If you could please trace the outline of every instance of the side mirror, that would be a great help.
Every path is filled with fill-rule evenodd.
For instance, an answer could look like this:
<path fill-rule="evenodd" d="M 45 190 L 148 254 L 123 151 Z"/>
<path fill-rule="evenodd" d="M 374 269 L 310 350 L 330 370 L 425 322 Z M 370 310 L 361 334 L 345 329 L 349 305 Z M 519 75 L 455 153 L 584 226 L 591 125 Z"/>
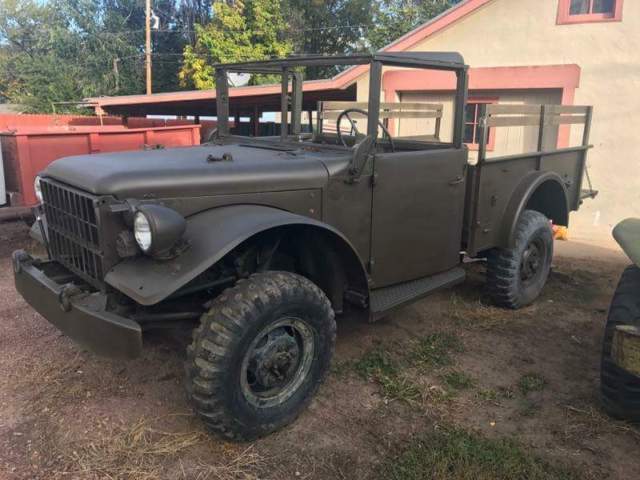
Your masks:
<path fill-rule="evenodd" d="M 353 153 L 350 170 L 350 174 L 356 177 L 360 176 L 370 153 L 375 144 L 376 138 L 368 134 L 363 140 L 352 147 L 352 151 Z"/>

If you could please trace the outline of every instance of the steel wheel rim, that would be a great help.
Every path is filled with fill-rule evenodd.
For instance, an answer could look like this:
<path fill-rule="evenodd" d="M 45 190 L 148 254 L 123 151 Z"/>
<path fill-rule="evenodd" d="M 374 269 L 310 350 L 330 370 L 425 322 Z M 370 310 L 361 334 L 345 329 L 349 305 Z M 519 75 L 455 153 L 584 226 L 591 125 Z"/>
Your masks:
<path fill-rule="evenodd" d="M 532 283 L 540 276 L 544 269 L 546 247 L 542 239 L 537 238 L 531 241 L 527 246 L 523 253 L 520 265 L 520 278 L 523 284 L 527 285 Z"/>
<path fill-rule="evenodd" d="M 267 408 L 281 404 L 291 398 L 302 384 L 309 373 L 313 362 L 314 352 L 314 330 L 302 319 L 295 317 L 283 317 L 276 322 L 264 328 L 252 341 L 244 356 L 240 372 L 241 378 L 241 390 L 246 400 L 255 407 Z"/>

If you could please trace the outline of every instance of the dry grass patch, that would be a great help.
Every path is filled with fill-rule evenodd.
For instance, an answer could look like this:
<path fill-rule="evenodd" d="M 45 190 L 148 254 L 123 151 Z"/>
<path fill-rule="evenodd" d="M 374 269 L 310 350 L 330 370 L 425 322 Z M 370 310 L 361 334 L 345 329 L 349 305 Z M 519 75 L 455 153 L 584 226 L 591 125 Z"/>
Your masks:
<path fill-rule="evenodd" d="M 635 436 L 637 440 L 640 440 L 640 432 L 637 427 L 623 421 L 613 419 L 592 405 L 577 406 L 575 405 L 565 405 L 566 419 L 566 423 L 564 427 L 564 436 L 568 439 L 572 438 L 579 439 L 587 437 L 596 438 L 604 434 L 626 433 Z"/>
<path fill-rule="evenodd" d="M 482 298 L 466 299 L 457 293 L 453 293 L 450 298 L 449 308 L 445 315 L 454 321 L 458 326 L 483 330 L 487 330 L 503 326 L 508 323 L 513 321 L 514 315 L 513 311 L 486 304 Z M 518 317 L 531 316 L 531 313 L 524 309 L 518 312 Z"/>
<path fill-rule="evenodd" d="M 197 446 L 205 446 L 212 441 L 207 433 L 202 430 L 175 432 L 162 431 L 151 427 L 147 419 L 141 419 L 131 426 L 112 428 L 97 440 L 80 445 L 62 454 L 65 459 L 65 469 L 57 474 L 74 478 L 95 478 L 149 480 L 165 477 L 167 465 L 176 463 Z M 171 478 L 206 480 L 253 480 L 258 478 L 256 472 L 263 459 L 249 447 L 238 453 L 224 455 L 227 459 L 221 459 L 215 455 L 208 456 L 207 461 L 215 459 L 219 463 L 211 464 L 200 459 L 188 462 L 188 467 L 180 460 L 179 469 Z"/>

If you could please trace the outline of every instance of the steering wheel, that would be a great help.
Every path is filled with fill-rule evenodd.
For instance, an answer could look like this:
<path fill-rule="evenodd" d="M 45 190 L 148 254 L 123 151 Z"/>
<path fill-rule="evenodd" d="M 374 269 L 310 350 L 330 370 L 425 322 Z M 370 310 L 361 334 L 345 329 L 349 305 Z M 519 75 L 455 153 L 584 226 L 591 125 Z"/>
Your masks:
<path fill-rule="evenodd" d="M 341 143 L 346 147 L 348 147 L 347 143 L 342 135 L 340 126 L 341 126 L 342 121 L 345 116 L 350 123 L 353 131 L 357 135 L 361 135 L 358 129 L 355 121 L 350 117 L 349 113 L 358 113 L 368 117 L 368 111 L 361 109 L 355 108 L 351 108 L 343 111 L 338 115 L 336 122 L 337 136 Z M 392 138 L 387 128 L 381 121 L 377 121 L 379 125 L 389 140 L 392 152 L 395 152 L 395 146 Z"/>

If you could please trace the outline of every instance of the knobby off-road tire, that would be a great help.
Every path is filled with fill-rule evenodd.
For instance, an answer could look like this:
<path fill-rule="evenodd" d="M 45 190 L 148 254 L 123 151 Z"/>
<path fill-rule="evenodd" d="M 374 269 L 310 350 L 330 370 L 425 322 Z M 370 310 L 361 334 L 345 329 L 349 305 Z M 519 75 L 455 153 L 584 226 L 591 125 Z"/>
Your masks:
<path fill-rule="evenodd" d="M 224 292 L 214 300 L 209 312 L 203 315 L 200 326 L 193 332 L 193 343 L 188 347 L 186 371 L 187 377 L 187 393 L 197 413 L 211 431 L 233 440 L 248 441 L 270 433 L 292 422 L 309 403 L 327 374 L 335 343 L 336 327 L 333 310 L 327 297 L 317 286 L 304 277 L 286 272 L 267 272 L 252 275 Z"/>
<path fill-rule="evenodd" d="M 487 270 L 487 290 L 493 301 L 499 306 L 512 309 L 519 309 L 533 302 L 540 294 L 547 280 L 550 271 L 554 244 L 552 229 L 548 217 L 536 211 L 524 210 L 521 215 L 516 226 L 515 239 L 515 246 L 509 249 L 499 248 L 493 249 L 489 252 Z"/>
<path fill-rule="evenodd" d="M 613 417 L 638 422 L 640 421 L 640 377 L 632 374 L 616 365 L 611 357 L 612 344 L 615 328 L 619 325 L 627 325 L 640 326 L 640 269 L 635 266 L 629 266 L 624 272 L 620 280 L 611 303 L 605 328 L 601 361 L 601 399 L 605 411 Z"/>

